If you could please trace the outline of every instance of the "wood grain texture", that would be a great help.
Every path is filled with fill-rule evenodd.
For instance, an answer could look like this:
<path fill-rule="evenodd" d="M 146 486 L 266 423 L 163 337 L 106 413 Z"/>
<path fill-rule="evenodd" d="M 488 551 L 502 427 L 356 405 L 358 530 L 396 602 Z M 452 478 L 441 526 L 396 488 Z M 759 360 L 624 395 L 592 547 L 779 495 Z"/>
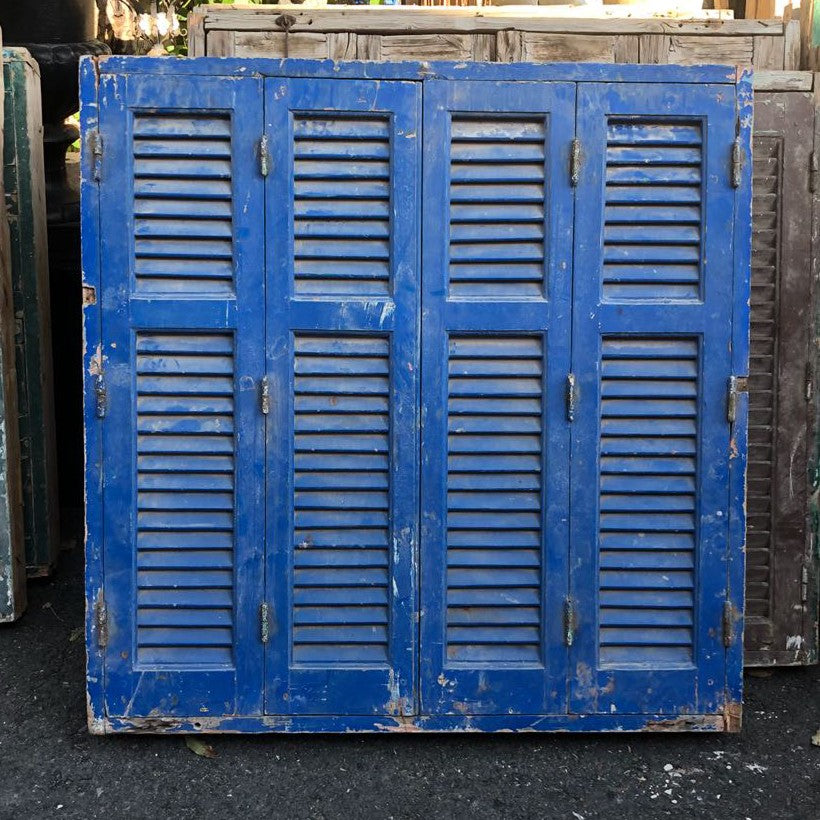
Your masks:
<path fill-rule="evenodd" d="M 522 59 L 531 62 L 597 62 L 608 63 L 615 62 L 615 43 L 616 39 L 615 35 L 606 36 L 570 37 L 558 34 L 547 34 L 523 32 L 521 40 L 522 44 Z"/>
<path fill-rule="evenodd" d="M 754 37 L 753 44 L 754 50 L 752 63 L 755 69 L 768 70 L 782 70 L 784 67 L 784 57 L 785 39 L 781 37 L 767 37 Z"/>

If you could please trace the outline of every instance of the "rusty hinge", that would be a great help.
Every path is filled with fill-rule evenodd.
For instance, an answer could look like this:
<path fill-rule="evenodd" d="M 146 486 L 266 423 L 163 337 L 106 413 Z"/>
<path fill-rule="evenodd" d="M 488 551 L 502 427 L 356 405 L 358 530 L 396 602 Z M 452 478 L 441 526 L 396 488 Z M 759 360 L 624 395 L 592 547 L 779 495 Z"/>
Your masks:
<path fill-rule="evenodd" d="M 267 602 L 263 602 L 260 606 L 260 636 L 262 644 L 268 644 L 270 637 L 270 608 Z"/>
<path fill-rule="evenodd" d="M 99 371 L 94 378 L 95 410 L 96 417 L 100 419 L 105 418 L 107 409 L 107 390 L 103 373 Z"/>
<path fill-rule="evenodd" d="M 807 565 L 803 564 L 801 571 L 801 603 L 806 604 L 808 600 L 809 576 L 809 570 Z"/>
<path fill-rule="evenodd" d="M 567 376 L 566 393 L 566 409 L 567 421 L 574 422 L 575 413 L 578 399 L 578 389 L 575 374 L 570 372 Z"/>
<path fill-rule="evenodd" d="M 732 147 L 732 166 L 731 179 L 732 187 L 736 188 L 740 187 L 744 162 L 744 153 L 740 138 L 736 138 Z"/>
<path fill-rule="evenodd" d="M 734 640 L 734 618 L 735 610 L 730 600 L 725 600 L 723 608 L 722 621 L 723 643 L 725 648 L 730 648 Z"/>
<path fill-rule="evenodd" d="M 573 646 L 577 624 L 577 619 L 574 600 L 568 595 L 564 601 L 564 614 L 563 618 L 564 624 L 564 641 L 567 647 Z"/>
<path fill-rule="evenodd" d="M 816 151 L 812 151 L 810 154 L 809 175 L 809 190 L 813 193 L 818 191 L 818 178 L 820 178 L 820 157 Z"/>
<path fill-rule="evenodd" d="M 729 377 L 729 382 L 727 404 L 727 418 L 730 423 L 734 423 L 737 415 L 737 409 L 738 395 L 741 393 L 748 393 L 748 376 L 733 376 Z"/>
<path fill-rule="evenodd" d="M 579 138 L 572 139 L 570 157 L 570 180 L 573 187 L 577 186 L 580 178 L 581 156 L 581 142 Z"/>
<path fill-rule="evenodd" d="M 267 177 L 270 172 L 270 160 L 269 141 L 267 135 L 263 135 L 259 141 L 258 146 L 259 169 L 262 177 Z"/>
<path fill-rule="evenodd" d="M 101 648 L 105 648 L 108 643 L 108 613 L 103 594 L 101 590 L 95 604 L 95 624 L 98 644 Z"/>
<path fill-rule="evenodd" d="M 270 412 L 271 401 L 270 403 L 270 393 L 269 380 L 267 376 L 263 376 L 260 383 L 260 407 L 261 411 L 264 415 L 268 415 Z"/>
<path fill-rule="evenodd" d="M 92 176 L 95 181 L 101 180 L 101 170 L 103 151 L 103 142 L 102 137 L 99 131 L 95 129 L 88 132 L 87 139 L 87 143 L 91 158 L 91 162 Z"/>

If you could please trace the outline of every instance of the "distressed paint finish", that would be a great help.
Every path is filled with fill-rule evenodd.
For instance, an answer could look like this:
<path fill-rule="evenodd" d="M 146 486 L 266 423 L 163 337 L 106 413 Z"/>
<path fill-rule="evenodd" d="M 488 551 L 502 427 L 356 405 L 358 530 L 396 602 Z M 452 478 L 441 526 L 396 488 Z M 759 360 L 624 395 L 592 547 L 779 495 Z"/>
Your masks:
<path fill-rule="evenodd" d="M 742 633 L 737 623 L 723 640 L 722 618 L 742 611 L 743 480 L 746 404 L 742 395 L 732 431 L 725 415 L 728 377 L 745 373 L 748 294 L 749 164 L 730 188 L 737 114 L 741 148 L 748 153 L 750 79 L 723 68 L 329 63 L 200 59 L 180 62 L 172 80 L 165 61 L 117 59 L 83 63 L 83 128 L 103 135 L 101 164 L 87 135 L 83 157 L 85 283 L 101 296 L 86 308 L 89 720 L 93 732 L 738 730 Z M 598 478 L 599 378 L 632 413 L 608 422 L 605 459 L 652 472 L 652 459 L 683 466 L 681 475 L 655 478 L 669 516 L 681 520 L 665 550 L 640 486 L 605 488 Z M 631 641 L 631 623 L 610 623 L 598 562 L 631 582 L 614 588 L 670 597 L 656 606 L 673 618 L 641 621 L 645 640 Z M 598 489 L 634 515 L 631 533 L 645 548 L 598 549 Z M 684 576 L 696 579 L 683 624 L 679 624 Z M 629 234 L 636 208 L 656 242 Z M 652 408 L 671 400 L 686 410 L 663 419 Z M 581 389 L 568 407 L 566 389 L 571 366 Z M 604 201 L 605 175 L 616 192 L 639 200 Z M 582 139 L 575 189 L 571 161 L 574 137 Z M 100 372 L 106 389 L 104 409 L 94 398 Z"/>
<path fill-rule="evenodd" d="M 24 612 L 26 606 L 25 544 L 23 531 L 22 484 L 20 470 L 20 443 L 18 430 L 17 375 L 15 366 L 15 321 L 14 320 L 12 258 L 8 221 L 4 216 L 0 219 L 0 623 L 13 621 Z M 0 122 L 4 123 L 4 128 L 0 130 L 0 153 L 2 153 L 3 130 L 6 130 L 3 116 L 4 95 L 0 93 Z M 0 184 L 0 201 L 5 202 L 5 195 Z"/>
<path fill-rule="evenodd" d="M 57 497 L 56 444 L 52 366 L 48 264 L 39 67 L 24 48 L 3 51 L 5 88 L 4 181 L 9 220 L 16 328 L 17 377 L 26 556 L 28 577 L 48 575 L 55 566 L 59 550 L 59 507 Z"/>

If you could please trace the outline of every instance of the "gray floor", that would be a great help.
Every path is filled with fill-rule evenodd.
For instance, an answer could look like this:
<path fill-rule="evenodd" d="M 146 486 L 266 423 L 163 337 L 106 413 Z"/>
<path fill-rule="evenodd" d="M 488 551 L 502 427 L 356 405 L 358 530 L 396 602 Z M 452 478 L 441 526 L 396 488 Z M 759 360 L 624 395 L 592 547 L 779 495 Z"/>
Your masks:
<path fill-rule="evenodd" d="M 179 737 L 89 737 L 84 726 L 81 557 L 77 554 L 66 555 L 56 580 L 30 587 L 30 610 L 17 626 L 0 628 L 0 818 L 193 818 L 224 817 L 349 818 L 511 818 L 524 817 L 581 819 L 610 817 L 751 818 L 820 818 L 820 747 L 811 746 L 810 737 L 820 726 L 820 673 L 819 668 L 776 671 L 771 678 L 746 678 L 745 726 L 742 735 L 515 736 L 219 737 L 212 740 L 216 758 L 196 757 Z"/>

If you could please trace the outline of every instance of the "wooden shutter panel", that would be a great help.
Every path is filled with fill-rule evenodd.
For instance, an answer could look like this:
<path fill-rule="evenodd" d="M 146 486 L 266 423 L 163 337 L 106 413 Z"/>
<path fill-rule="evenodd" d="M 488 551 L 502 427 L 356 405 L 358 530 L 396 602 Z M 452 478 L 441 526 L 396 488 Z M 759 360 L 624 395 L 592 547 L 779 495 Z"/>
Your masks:
<path fill-rule="evenodd" d="M 557 510 L 568 503 L 568 431 L 564 401 L 568 359 L 572 199 L 568 166 L 574 126 L 574 85 L 557 83 L 454 83 L 433 80 L 425 86 L 424 255 L 422 355 L 422 544 L 421 695 L 424 714 L 539 714 L 565 711 L 566 654 L 563 645 L 562 606 L 566 588 L 567 529 Z"/>
<path fill-rule="evenodd" d="M 416 245 L 421 89 L 417 83 L 271 78 L 266 86 L 266 108 L 274 171 L 268 187 L 268 341 L 272 407 L 268 428 L 268 588 L 275 619 L 267 661 L 266 711 L 275 714 L 412 714 L 415 710 L 417 490 L 418 262 Z"/>
<path fill-rule="evenodd" d="M 747 519 L 746 620 L 744 635 L 746 664 L 804 663 L 816 653 L 815 621 L 806 605 L 803 573 L 811 561 L 807 524 L 807 467 L 813 444 L 811 440 L 810 400 L 807 383 L 813 335 L 811 241 L 812 196 L 808 172 L 814 136 L 815 103 L 811 92 L 768 91 L 755 94 L 751 327 L 749 445 Z"/>
<path fill-rule="evenodd" d="M 105 429 L 103 471 L 105 523 L 104 599 L 108 614 L 105 672 L 108 716 L 143 717 L 158 709 L 165 714 L 197 718 L 262 712 L 262 657 L 259 629 L 262 555 L 261 504 L 254 489 L 263 454 L 257 383 L 263 371 L 262 351 L 253 342 L 254 330 L 263 327 L 262 235 L 255 220 L 262 211 L 262 181 L 256 168 L 254 143 L 262 131 L 261 82 L 251 79 L 175 79 L 171 93 L 162 78 L 105 75 L 100 87 L 102 259 L 108 285 L 102 294 L 102 344 L 99 361 Z"/>
<path fill-rule="evenodd" d="M 579 387 L 577 420 L 573 425 L 571 573 L 570 590 L 578 623 L 571 652 L 571 712 L 661 713 L 684 710 L 705 714 L 721 709 L 724 697 L 725 663 L 721 618 L 727 593 L 730 458 L 738 445 L 730 442 L 725 399 L 731 368 L 732 318 L 724 310 L 732 301 L 732 221 L 736 203 L 729 172 L 735 131 L 734 113 L 719 102 L 724 90 L 708 86 L 631 88 L 589 84 L 580 89 L 578 132 L 587 162 L 577 190 L 573 364 Z"/>

